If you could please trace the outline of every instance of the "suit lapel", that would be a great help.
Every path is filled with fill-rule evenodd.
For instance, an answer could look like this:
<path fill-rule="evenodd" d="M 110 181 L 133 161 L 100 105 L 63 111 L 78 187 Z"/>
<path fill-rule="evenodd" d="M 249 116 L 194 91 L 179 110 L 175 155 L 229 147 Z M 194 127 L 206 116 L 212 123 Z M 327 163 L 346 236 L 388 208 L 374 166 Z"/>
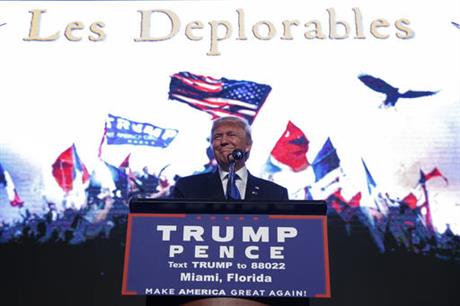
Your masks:
<path fill-rule="evenodd" d="M 260 197 L 260 191 L 261 193 L 260 187 L 257 181 L 257 179 L 248 172 L 248 177 L 246 189 L 245 198 L 247 200 L 252 200 L 259 199 Z"/>
<path fill-rule="evenodd" d="M 218 170 L 216 170 L 209 175 L 208 178 L 209 181 L 207 185 L 209 188 L 208 192 L 209 190 L 210 195 L 213 199 L 224 200 L 225 200 L 225 196 L 221 180 L 219 174 Z"/>

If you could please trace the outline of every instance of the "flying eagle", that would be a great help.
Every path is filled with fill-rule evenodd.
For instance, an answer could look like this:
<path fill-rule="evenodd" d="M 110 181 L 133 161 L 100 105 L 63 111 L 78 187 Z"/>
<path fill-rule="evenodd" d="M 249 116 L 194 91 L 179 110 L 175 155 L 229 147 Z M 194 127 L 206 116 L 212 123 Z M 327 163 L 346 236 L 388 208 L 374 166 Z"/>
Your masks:
<path fill-rule="evenodd" d="M 399 88 L 396 88 L 390 85 L 381 79 L 365 74 L 363 74 L 358 77 L 365 85 L 373 90 L 386 95 L 386 97 L 382 104 L 385 107 L 394 107 L 397 102 L 399 98 L 416 98 L 420 97 L 429 96 L 436 94 L 438 92 L 428 91 L 417 91 L 409 90 L 403 93 L 399 93 Z"/>

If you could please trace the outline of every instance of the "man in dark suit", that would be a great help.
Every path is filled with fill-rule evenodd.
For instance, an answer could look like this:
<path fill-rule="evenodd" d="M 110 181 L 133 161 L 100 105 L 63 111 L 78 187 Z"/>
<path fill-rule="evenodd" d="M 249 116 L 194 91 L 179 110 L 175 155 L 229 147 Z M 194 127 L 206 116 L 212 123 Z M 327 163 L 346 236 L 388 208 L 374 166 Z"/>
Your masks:
<path fill-rule="evenodd" d="M 201 199 L 221 201 L 228 198 L 228 178 L 230 163 L 234 162 L 236 177 L 235 183 L 241 200 L 268 200 L 281 201 L 288 200 L 288 193 L 286 188 L 272 182 L 258 178 L 250 174 L 245 165 L 252 146 L 252 140 L 250 127 L 246 120 L 236 117 L 224 117 L 214 120 L 211 131 L 211 146 L 219 168 L 213 172 L 184 177 L 177 180 L 171 194 L 171 198 L 182 199 Z M 147 297 L 147 305 L 171 305 L 194 306 L 257 306 L 274 305 L 281 306 L 308 305 L 308 299 L 292 298 L 274 298 L 270 299 L 258 298 L 216 298 L 194 297 Z M 241 150 L 243 157 L 238 160 L 233 159 L 232 152 L 237 149 Z"/>
<path fill-rule="evenodd" d="M 214 120 L 211 131 L 211 144 L 215 158 L 218 164 L 218 169 L 214 172 L 195 175 L 182 178 L 177 181 L 171 195 L 174 198 L 221 200 L 226 199 L 228 181 L 229 167 L 231 162 L 235 162 L 236 184 L 240 198 L 244 200 L 288 200 L 288 196 L 287 189 L 272 182 L 258 178 L 250 174 L 245 165 L 245 163 L 249 156 L 252 145 L 252 140 L 250 126 L 245 120 L 238 117 L 223 117 Z M 236 149 L 243 151 L 243 157 L 238 160 L 234 160 L 232 153 Z"/>

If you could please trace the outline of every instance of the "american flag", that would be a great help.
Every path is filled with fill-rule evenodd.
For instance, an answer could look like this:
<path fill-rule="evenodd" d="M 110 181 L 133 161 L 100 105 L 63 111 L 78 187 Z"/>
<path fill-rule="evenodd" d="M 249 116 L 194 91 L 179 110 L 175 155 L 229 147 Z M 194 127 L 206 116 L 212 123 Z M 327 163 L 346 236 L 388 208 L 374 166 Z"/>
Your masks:
<path fill-rule="evenodd" d="M 180 72 L 172 75 L 170 84 L 169 99 L 177 100 L 188 104 L 192 107 L 211 114 L 212 119 L 230 115 L 241 117 L 246 119 L 250 124 L 252 123 L 271 90 L 271 86 L 248 81 L 241 81 L 226 79 L 227 78 L 216 79 L 208 76 L 196 75 L 189 72 Z"/>

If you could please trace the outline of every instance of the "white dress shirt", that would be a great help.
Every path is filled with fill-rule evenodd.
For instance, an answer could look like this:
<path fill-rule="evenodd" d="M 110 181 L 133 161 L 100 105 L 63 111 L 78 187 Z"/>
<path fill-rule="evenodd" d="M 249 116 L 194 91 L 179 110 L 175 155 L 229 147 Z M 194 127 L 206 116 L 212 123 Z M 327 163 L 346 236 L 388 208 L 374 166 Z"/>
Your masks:
<path fill-rule="evenodd" d="M 241 200 L 245 198 L 246 187 L 248 178 L 248 171 L 246 167 L 245 166 L 243 167 L 234 173 L 240 178 L 236 179 L 235 183 L 241 196 Z M 223 187 L 224 193 L 225 195 L 227 191 L 228 176 L 228 172 L 223 170 L 219 167 L 219 173 Z"/>

